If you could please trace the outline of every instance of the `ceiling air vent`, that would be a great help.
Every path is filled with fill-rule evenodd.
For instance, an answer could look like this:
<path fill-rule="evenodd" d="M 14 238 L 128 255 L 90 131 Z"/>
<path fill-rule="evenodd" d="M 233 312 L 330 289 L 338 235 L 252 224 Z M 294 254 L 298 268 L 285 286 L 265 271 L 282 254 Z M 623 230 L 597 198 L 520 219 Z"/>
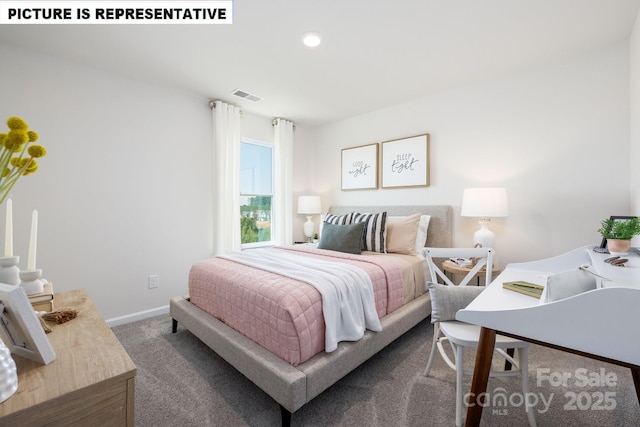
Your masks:
<path fill-rule="evenodd" d="M 262 100 L 262 98 L 248 92 L 239 89 L 235 89 L 232 93 L 234 95 L 239 97 L 253 102 L 257 102 L 261 100 Z"/>

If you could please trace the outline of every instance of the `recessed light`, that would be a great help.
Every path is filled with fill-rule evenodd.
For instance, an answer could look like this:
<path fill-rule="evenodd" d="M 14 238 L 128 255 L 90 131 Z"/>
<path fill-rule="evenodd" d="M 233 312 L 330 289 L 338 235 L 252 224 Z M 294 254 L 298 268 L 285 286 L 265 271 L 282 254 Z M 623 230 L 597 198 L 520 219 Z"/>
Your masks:
<path fill-rule="evenodd" d="M 303 37 L 303 42 L 305 46 L 310 47 L 316 47 L 320 45 L 321 43 L 321 38 L 320 34 L 316 33 L 306 33 Z"/>

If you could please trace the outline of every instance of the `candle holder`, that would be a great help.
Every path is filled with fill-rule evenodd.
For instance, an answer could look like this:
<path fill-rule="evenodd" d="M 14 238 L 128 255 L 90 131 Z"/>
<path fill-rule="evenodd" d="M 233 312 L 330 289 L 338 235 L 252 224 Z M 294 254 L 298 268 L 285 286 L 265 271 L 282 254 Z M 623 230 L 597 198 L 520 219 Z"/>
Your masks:
<path fill-rule="evenodd" d="M 36 270 L 28 270 L 20 271 L 19 276 L 21 280 L 20 286 L 23 287 L 27 295 L 31 295 L 43 292 L 44 288 L 45 280 L 41 280 L 42 274 L 41 268 Z"/>
<path fill-rule="evenodd" d="M 19 261 L 19 256 L 8 256 L 4 257 L 0 257 L 0 283 L 3 283 L 16 286 L 20 284 L 21 281 L 19 275 L 20 270 L 17 265 Z"/>

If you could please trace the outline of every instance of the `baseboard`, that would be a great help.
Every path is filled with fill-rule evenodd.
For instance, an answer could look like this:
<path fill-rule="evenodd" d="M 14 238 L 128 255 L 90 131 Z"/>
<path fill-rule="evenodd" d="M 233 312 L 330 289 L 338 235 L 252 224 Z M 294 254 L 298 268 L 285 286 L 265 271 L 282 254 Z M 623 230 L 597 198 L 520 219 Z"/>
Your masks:
<path fill-rule="evenodd" d="M 143 311 L 124 316 L 114 318 L 106 320 L 107 325 L 110 327 L 126 324 L 145 319 L 162 315 L 169 314 L 169 305 L 164 306 L 153 309 Z"/>

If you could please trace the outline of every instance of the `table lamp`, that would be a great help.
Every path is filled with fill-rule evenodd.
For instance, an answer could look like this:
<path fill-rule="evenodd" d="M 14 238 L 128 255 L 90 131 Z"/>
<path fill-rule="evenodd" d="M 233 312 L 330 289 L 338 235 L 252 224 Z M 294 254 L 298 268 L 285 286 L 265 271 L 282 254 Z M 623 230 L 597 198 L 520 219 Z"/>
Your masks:
<path fill-rule="evenodd" d="M 315 229 L 315 226 L 311 219 L 312 215 L 321 213 L 321 200 L 319 196 L 299 196 L 298 200 L 298 204 L 297 213 L 307 215 L 307 220 L 304 225 L 304 233 L 310 243 Z"/>
<path fill-rule="evenodd" d="M 505 188 L 468 188 L 464 190 L 461 209 L 461 216 L 466 217 L 479 217 L 480 229 L 474 233 L 474 246 L 479 244 L 483 247 L 494 248 L 495 242 L 495 235 L 488 227 L 491 217 L 504 217 L 508 216 L 508 208 L 507 193 Z"/>

